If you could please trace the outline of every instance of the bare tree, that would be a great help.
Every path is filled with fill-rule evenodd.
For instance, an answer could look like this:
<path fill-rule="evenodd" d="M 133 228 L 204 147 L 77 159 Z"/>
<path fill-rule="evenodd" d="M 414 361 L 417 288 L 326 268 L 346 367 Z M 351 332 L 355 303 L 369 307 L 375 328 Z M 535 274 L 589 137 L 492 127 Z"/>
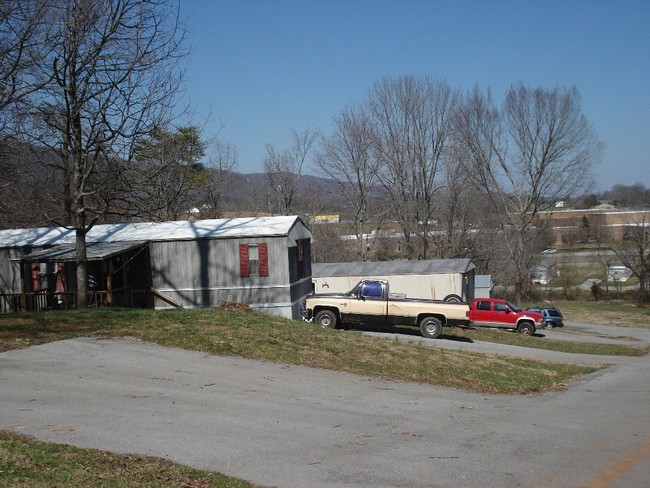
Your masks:
<path fill-rule="evenodd" d="M 47 56 L 50 45 L 50 2 L 43 0 L 3 0 L 0 5 L 0 134 L 12 118 L 17 116 L 16 112 L 7 110 L 11 106 L 25 101 L 29 95 L 42 88 L 49 78 L 44 72 L 43 60 Z"/>
<path fill-rule="evenodd" d="M 49 80 L 43 73 L 41 63 L 50 46 L 50 27 L 48 23 L 49 2 L 45 0 L 3 0 L 0 4 L 0 171 L 2 178 L 0 185 L 0 217 L 2 224 L 19 225 L 38 222 L 38 216 L 33 213 L 34 207 L 29 200 L 34 191 L 34 183 L 43 176 L 30 168 L 25 157 L 26 149 L 25 145 L 20 143 L 21 121 L 27 110 L 30 95 L 41 88 Z"/>
<path fill-rule="evenodd" d="M 41 64 L 43 71 L 49 68 L 48 82 L 44 88 L 32 94 L 32 142 L 50 149 L 43 161 L 60 172 L 67 224 L 76 231 L 77 257 L 77 305 L 82 308 L 86 306 L 87 270 L 86 236 L 94 223 L 107 209 L 106 201 L 98 195 L 106 187 L 119 187 L 115 181 L 123 174 L 122 167 L 132 159 L 135 142 L 152 133 L 154 127 L 166 127 L 173 114 L 174 98 L 179 89 L 182 75 L 178 62 L 186 53 L 183 47 L 184 35 L 178 20 L 178 7 L 165 0 L 69 0 L 51 2 L 48 21 L 53 28 L 51 46 Z"/>
<path fill-rule="evenodd" d="M 481 206 L 477 198 L 473 182 L 465 170 L 465 160 L 467 156 L 461 147 L 457 145 L 450 147 L 442 169 L 443 175 L 443 188 L 436 193 L 439 205 L 434 232 L 430 233 L 434 248 L 431 254 L 439 258 L 458 258 L 470 256 L 476 252 L 476 233 L 479 229 L 478 224 L 485 221 L 481 217 Z"/>
<path fill-rule="evenodd" d="M 581 110 L 579 93 L 576 88 L 532 89 L 517 83 L 508 90 L 502 107 L 498 109 L 489 92 L 483 94 L 477 87 L 469 94 L 457 119 L 456 135 L 470 155 L 467 171 L 489 202 L 492 211 L 498 220 L 509 258 L 514 267 L 517 298 L 521 299 L 530 286 L 530 269 L 536 249 L 538 214 L 541 210 L 552 210 L 554 202 L 565 195 L 577 193 L 590 182 L 590 169 L 599 158 L 603 146 Z"/>
<path fill-rule="evenodd" d="M 620 243 L 612 243 L 611 249 L 616 255 L 623 265 L 630 269 L 632 273 L 639 281 L 639 299 L 642 303 L 650 301 L 650 212 L 638 212 L 632 221 L 632 218 L 625 227 L 623 239 Z"/>
<path fill-rule="evenodd" d="M 430 232 L 437 208 L 437 191 L 442 185 L 439 171 L 445 157 L 452 127 L 452 123 L 459 99 L 458 93 L 445 82 L 410 76 L 404 76 L 396 79 L 385 78 L 371 88 L 368 100 L 368 108 L 375 130 L 375 148 L 381 165 L 380 180 L 390 197 L 392 209 L 404 235 L 406 255 L 409 259 L 416 258 L 425 259 L 429 256 Z M 417 236 L 419 244 L 412 239 Z"/>
<path fill-rule="evenodd" d="M 313 224 L 310 229 L 314 240 L 312 251 L 312 260 L 319 263 L 338 262 L 345 262 L 352 259 L 346 245 L 346 241 L 340 238 L 347 231 L 341 225 L 323 224 Z"/>
<path fill-rule="evenodd" d="M 269 195 L 269 212 L 274 213 L 280 213 L 284 215 L 290 215 L 294 210 L 295 198 L 297 194 L 298 186 L 306 159 L 318 135 L 317 132 L 307 129 L 302 132 L 292 131 L 293 141 L 291 148 L 280 151 L 270 144 L 266 145 L 267 155 L 263 162 L 264 170 L 269 180 L 271 191 Z"/>
<path fill-rule="evenodd" d="M 207 169 L 210 175 L 206 190 L 206 208 L 200 211 L 207 217 L 214 218 L 221 217 L 223 210 L 223 204 L 226 197 L 228 188 L 233 179 L 233 172 L 237 164 L 238 157 L 238 153 L 235 147 L 230 144 L 216 141 L 213 147 L 212 153 L 209 157 L 207 164 Z"/>
<path fill-rule="evenodd" d="M 373 133 L 370 119 L 360 110 L 349 109 L 334 118 L 334 133 L 322 142 L 322 150 L 317 154 L 316 165 L 320 171 L 337 183 L 344 198 L 342 204 L 350 209 L 357 246 L 355 260 L 366 261 L 373 250 L 375 238 L 364 242 L 364 234 L 370 234 L 369 223 L 375 231 L 372 235 L 377 236 L 383 220 L 389 209 L 372 201 L 373 194 L 377 195 L 379 163 L 373 153 Z"/>

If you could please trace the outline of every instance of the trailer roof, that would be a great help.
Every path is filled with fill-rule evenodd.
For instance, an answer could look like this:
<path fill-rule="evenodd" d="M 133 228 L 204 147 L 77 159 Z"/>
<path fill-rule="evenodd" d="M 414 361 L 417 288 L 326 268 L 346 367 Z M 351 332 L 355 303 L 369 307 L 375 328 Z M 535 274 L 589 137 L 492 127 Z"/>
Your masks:
<path fill-rule="evenodd" d="M 275 217 L 257 217 L 187 221 L 128 223 L 95 225 L 88 234 L 86 239 L 87 243 L 116 242 L 161 241 L 250 237 L 286 236 L 300 219 L 296 216 L 279 216 Z M 75 230 L 63 227 L 15 229 L 0 230 L 0 248 L 35 246 L 47 246 L 63 244 L 73 244 L 75 240 Z"/>
<path fill-rule="evenodd" d="M 13 262 L 37 262 L 41 263 L 50 262 L 75 262 L 77 258 L 76 248 L 76 244 L 61 244 L 15 258 L 9 260 Z M 128 242 L 105 242 L 91 243 L 87 244 L 87 261 L 100 261 L 124 252 L 146 245 L 147 241 L 132 241 Z"/>

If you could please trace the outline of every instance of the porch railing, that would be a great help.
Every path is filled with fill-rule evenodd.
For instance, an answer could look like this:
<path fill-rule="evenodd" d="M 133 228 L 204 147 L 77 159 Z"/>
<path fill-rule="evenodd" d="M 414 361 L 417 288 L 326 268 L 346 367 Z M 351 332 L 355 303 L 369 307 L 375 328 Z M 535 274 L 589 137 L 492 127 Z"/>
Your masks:
<path fill-rule="evenodd" d="M 31 293 L 17 294 L 0 294 L 0 313 L 12 313 L 22 311 L 34 311 L 56 309 L 71 309 L 76 308 L 76 292 L 54 292 L 40 291 Z M 127 307 L 132 307 L 133 302 L 131 286 L 116 289 L 109 291 L 89 291 L 87 295 L 87 301 L 88 307 L 112 306 Z"/>

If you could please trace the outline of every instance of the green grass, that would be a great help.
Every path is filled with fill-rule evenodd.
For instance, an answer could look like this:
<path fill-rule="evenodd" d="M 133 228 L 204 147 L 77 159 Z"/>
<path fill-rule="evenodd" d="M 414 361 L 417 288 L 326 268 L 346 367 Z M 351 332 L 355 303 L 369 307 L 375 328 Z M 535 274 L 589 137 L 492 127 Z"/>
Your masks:
<path fill-rule="evenodd" d="M 89 449 L 82 449 L 70 446 L 41 442 L 28 437 L 0 431 L 0 487 L 116 487 L 168 487 L 237 488 L 254 487 L 252 484 L 216 473 L 194 469 L 180 465 L 158 458 L 135 455 L 122 455 Z"/>
<path fill-rule="evenodd" d="M 226 311 L 218 309 L 161 311 L 101 308 L 82 311 L 54 311 L 0 316 L 0 349 L 4 350 L 78 336 L 132 338 L 165 346 L 208 352 L 217 355 L 225 355 L 355 373 L 394 380 L 429 384 L 480 392 L 522 394 L 560 388 L 570 379 L 593 372 L 597 368 L 534 361 L 426 347 L 367 336 L 360 333 L 318 328 L 305 322 L 288 320 L 248 311 Z"/>
<path fill-rule="evenodd" d="M 557 301 L 552 304 L 561 309 L 566 322 L 571 323 L 584 323 L 600 325 L 609 325 L 621 327 L 633 327 L 650 329 L 650 306 L 641 306 L 629 303 L 623 303 L 615 301 L 587 302 Z"/>

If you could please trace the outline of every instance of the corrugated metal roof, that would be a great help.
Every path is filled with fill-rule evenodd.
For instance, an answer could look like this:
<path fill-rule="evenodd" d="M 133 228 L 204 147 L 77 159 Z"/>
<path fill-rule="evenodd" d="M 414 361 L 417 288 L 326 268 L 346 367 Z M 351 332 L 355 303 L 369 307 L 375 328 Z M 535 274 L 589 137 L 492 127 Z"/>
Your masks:
<path fill-rule="evenodd" d="M 403 260 L 372 262 L 319 263 L 312 263 L 312 276 L 316 278 L 322 277 L 345 276 L 372 276 L 395 275 L 415 275 L 457 273 L 465 273 L 477 267 L 470 258 L 459 259 L 419 260 Z"/>
<path fill-rule="evenodd" d="M 259 217 L 186 221 L 95 225 L 87 236 L 86 242 L 119 242 L 152 241 L 190 240 L 204 238 L 225 238 L 281 236 L 288 235 L 292 228 L 299 219 L 297 216 L 279 216 L 275 217 Z M 0 247 L 13 247 L 44 246 L 58 244 L 73 244 L 75 240 L 75 230 L 59 227 L 57 228 L 41 228 L 0 230 Z"/>
<path fill-rule="evenodd" d="M 76 245 L 72 244 L 63 244 L 61 245 L 56 245 L 50 248 L 31 253 L 10 260 L 16 262 L 37 262 L 41 263 L 48 262 L 76 262 Z M 128 242 L 107 242 L 91 243 L 87 244 L 87 258 L 89 261 L 102 260 L 129 250 L 146 245 L 147 241 L 132 241 Z"/>

